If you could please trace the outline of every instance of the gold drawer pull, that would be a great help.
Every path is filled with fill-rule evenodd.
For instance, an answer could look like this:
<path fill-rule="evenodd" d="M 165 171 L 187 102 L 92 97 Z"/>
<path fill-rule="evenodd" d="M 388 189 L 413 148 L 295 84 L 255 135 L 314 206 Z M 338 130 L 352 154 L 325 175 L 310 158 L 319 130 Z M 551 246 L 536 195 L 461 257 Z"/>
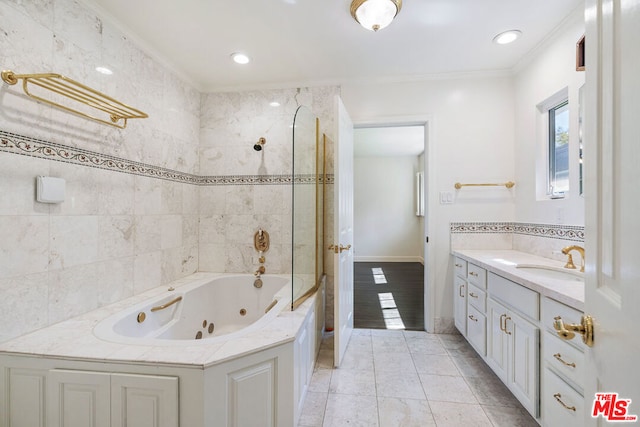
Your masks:
<path fill-rule="evenodd" d="M 476 277 L 478 277 L 478 274 L 472 271 L 471 272 L 470 270 L 469 275 Z"/>
<path fill-rule="evenodd" d="M 556 359 L 566 366 L 573 367 L 571 368 L 576 368 L 576 364 L 572 362 L 573 363 L 569 363 L 563 360 L 561 354 L 559 353 L 557 353 L 553 355 Z"/>
<path fill-rule="evenodd" d="M 472 315 L 467 316 L 470 317 L 468 318 L 475 322 L 478 322 L 478 319 L 477 319 Z"/>
<path fill-rule="evenodd" d="M 470 294 L 469 292 L 469 296 L 470 296 L 477 299 L 478 297 L 479 296 L 475 294 L 471 292 Z"/>
<path fill-rule="evenodd" d="M 553 395 L 554 397 L 562 406 L 568 410 L 576 412 L 576 407 L 574 406 L 569 406 L 564 403 L 561 399 L 561 394 L 559 393 L 557 393 Z"/>
<path fill-rule="evenodd" d="M 461 264 L 455 263 L 455 267 L 461 268 L 464 266 Z"/>
<path fill-rule="evenodd" d="M 511 335 L 512 334 L 511 332 L 507 330 L 507 320 L 511 320 L 512 319 L 511 317 L 507 315 L 505 318 L 504 323 L 504 327 L 505 327 L 504 331 L 507 335 Z"/>

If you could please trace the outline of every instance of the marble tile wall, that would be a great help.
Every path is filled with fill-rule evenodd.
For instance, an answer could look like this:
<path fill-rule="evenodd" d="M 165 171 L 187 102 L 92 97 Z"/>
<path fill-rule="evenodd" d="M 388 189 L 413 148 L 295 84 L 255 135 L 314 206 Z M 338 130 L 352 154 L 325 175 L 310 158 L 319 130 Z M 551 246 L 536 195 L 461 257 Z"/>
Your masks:
<path fill-rule="evenodd" d="M 307 106 L 320 120 L 320 129 L 333 140 L 334 126 L 334 96 L 339 93 L 339 87 L 316 87 L 278 90 L 206 94 L 202 96 L 200 146 L 200 174 L 205 177 L 209 175 L 240 176 L 251 179 L 239 179 L 234 182 L 202 187 L 200 191 L 200 229 L 199 236 L 200 270 L 242 273 L 256 271 L 258 254 L 253 246 L 253 235 L 260 228 L 268 230 L 271 240 L 270 250 L 265 254 L 267 273 L 290 273 L 292 263 L 291 231 L 292 202 L 290 176 L 292 169 L 292 125 L 295 112 L 300 105 Z M 327 146 L 327 173 L 333 174 L 333 146 Z M 333 239 L 332 221 L 327 216 L 325 240 Z M 263 136 L 267 141 L 262 151 L 256 152 L 252 147 Z M 327 284 L 328 301 L 332 301 L 333 277 L 330 273 Z M 332 257 L 326 256 L 326 272 L 333 273 Z M 332 196 L 325 205 L 327 214 L 333 211 Z M 327 324 L 332 324 L 332 308 L 328 313 Z M 331 195 L 333 187 L 330 183 L 326 193 Z M 274 101 L 281 105 L 275 107 L 268 105 Z"/>
<path fill-rule="evenodd" d="M 0 222 L 0 334 L 2 341 L 63 320 L 195 272 L 198 265 L 198 223 L 199 187 L 188 181 L 199 169 L 200 93 L 132 44 L 128 38 L 79 2 L 71 0 L 8 1 L 0 2 L 0 67 L 19 73 L 57 72 L 104 92 L 149 114 L 149 119 L 131 120 L 125 130 L 96 123 L 38 103 L 22 94 L 21 85 L 11 86 L 0 83 L 0 129 L 3 143 L 0 147 Z M 35 178 L 38 174 L 66 179 L 66 201 L 61 204 L 50 205 L 35 202 Z M 179 171 L 187 177 L 186 181 L 172 180 L 162 170 L 154 169 L 155 175 L 131 173 L 145 165 Z M 115 73 L 108 77 L 94 71 L 97 65 L 109 67 Z M 126 170 L 118 171 L 119 159 L 131 162 Z"/>
<path fill-rule="evenodd" d="M 511 249 L 536 255 L 547 258 L 564 261 L 567 257 L 561 253 L 561 249 L 568 245 L 576 244 L 584 246 L 584 226 L 557 225 L 511 222 L 458 222 L 450 224 L 450 244 L 451 250 L 462 249 Z"/>
<path fill-rule="evenodd" d="M 334 97 L 340 89 L 329 87 L 203 95 L 149 55 L 83 3 L 73 0 L 40 0 L 32 2 L 9 0 L 0 2 L 0 67 L 20 73 L 56 72 L 86 84 L 147 113 L 150 118 L 130 120 L 126 130 L 109 127 L 35 102 L 24 95 L 19 87 L 0 84 L 0 132 L 7 143 L 0 150 L 0 181 L 3 187 L 0 211 L 0 291 L 6 296 L 0 304 L 0 342 L 198 271 L 245 272 L 255 270 L 254 232 L 261 227 L 271 232 L 272 245 L 266 263 L 268 272 L 283 273 L 291 270 L 291 190 L 287 175 L 291 170 L 291 125 L 296 106 L 306 104 L 321 121 L 321 130 L 333 138 Z M 67 199 L 62 205 L 47 205 L 35 202 L 35 176 L 39 175 L 63 177 L 67 184 Z M 258 154 L 251 147 L 261 137 L 268 139 L 264 150 Z M 333 146 L 327 146 L 327 173 L 332 173 Z M 115 72 L 109 77 L 95 72 L 95 66 L 106 66 Z M 326 239 L 333 235 L 331 216 L 327 218 Z M 332 272 L 332 257 L 326 257 L 326 272 Z M 329 215 L 333 209 L 330 197 L 326 206 Z M 328 276 L 328 289 L 332 290 L 332 275 Z M 267 105 L 278 100 L 280 108 Z"/>

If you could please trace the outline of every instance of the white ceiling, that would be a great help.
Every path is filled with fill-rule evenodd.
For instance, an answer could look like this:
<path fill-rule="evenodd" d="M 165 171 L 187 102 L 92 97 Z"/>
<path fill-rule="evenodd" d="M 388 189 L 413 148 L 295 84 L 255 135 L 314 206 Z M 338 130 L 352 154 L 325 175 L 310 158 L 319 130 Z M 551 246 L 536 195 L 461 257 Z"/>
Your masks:
<path fill-rule="evenodd" d="M 504 70 L 510 70 L 584 0 L 404 0 L 402 10 L 391 25 L 377 33 L 365 30 L 352 19 L 349 12 L 350 0 L 82 0 L 99 11 L 100 15 L 116 24 L 148 52 L 176 71 L 202 91 L 212 91 L 338 84 L 361 81 L 400 80 L 422 78 L 436 74 Z M 509 29 L 520 29 L 524 35 L 514 44 L 501 46 L 491 42 L 496 34 Z M 230 54 L 237 51 L 246 52 L 253 60 L 248 66 L 240 66 L 230 61 Z"/>

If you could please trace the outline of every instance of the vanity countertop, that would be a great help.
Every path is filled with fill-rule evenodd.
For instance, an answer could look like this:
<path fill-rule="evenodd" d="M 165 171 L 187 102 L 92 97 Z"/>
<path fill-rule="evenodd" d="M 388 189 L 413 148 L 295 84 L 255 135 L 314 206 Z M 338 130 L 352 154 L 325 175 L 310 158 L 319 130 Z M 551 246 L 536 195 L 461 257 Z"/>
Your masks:
<path fill-rule="evenodd" d="M 584 311 L 584 281 L 569 280 L 541 277 L 524 269 L 515 268 L 520 264 L 528 264 L 558 268 L 564 268 L 564 262 L 554 260 L 514 250 L 454 250 L 452 254 L 467 261 L 539 293 L 581 311 Z"/>

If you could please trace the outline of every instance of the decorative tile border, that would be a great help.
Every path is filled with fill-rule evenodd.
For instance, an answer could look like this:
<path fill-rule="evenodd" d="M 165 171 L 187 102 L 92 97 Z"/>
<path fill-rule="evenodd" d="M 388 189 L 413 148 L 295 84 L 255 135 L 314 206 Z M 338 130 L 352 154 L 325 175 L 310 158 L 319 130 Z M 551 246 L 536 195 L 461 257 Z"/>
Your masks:
<path fill-rule="evenodd" d="M 293 183 L 300 184 L 315 184 L 316 180 L 315 174 L 284 175 L 251 175 L 217 176 L 200 176 L 98 153 L 82 149 L 15 134 L 0 130 L 0 151 L 57 161 L 84 166 L 184 183 L 207 186 L 226 185 L 289 185 Z M 326 184 L 333 184 L 334 180 L 333 174 L 328 174 L 325 178 Z"/>
<path fill-rule="evenodd" d="M 567 240 L 572 241 L 584 242 L 584 226 L 557 225 L 510 222 L 454 222 L 450 224 L 450 232 L 453 234 L 504 233 L 512 233 L 530 236 L 534 236 Z"/>
<path fill-rule="evenodd" d="M 522 223 L 514 223 L 514 233 L 524 235 L 544 237 L 561 239 L 566 240 L 584 242 L 584 226 L 555 225 Z"/>
<path fill-rule="evenodd" d="M 470 222 L 466 223 L 456 222 L 450 223 L 450 229 L 451 233 L 513 233 L 514 230 L 512 222 Z"/>

